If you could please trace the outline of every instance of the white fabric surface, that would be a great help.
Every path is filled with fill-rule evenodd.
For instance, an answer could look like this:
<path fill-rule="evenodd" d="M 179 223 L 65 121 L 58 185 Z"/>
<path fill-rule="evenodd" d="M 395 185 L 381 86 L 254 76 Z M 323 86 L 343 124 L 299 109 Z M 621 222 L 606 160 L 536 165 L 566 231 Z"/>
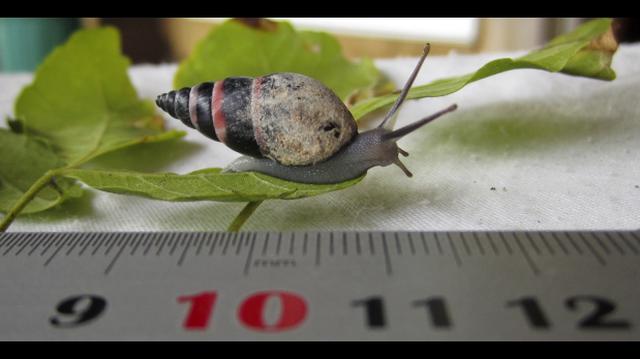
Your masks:
<path fill-rule="evenodd" d="M 620 46 L 612 64 L 619 77 L 613 83 L 531 70 L 516 70 L 482 80 L 446 97 L 409 101 L 400 113 L 398 127 L 456 102 L 459 109 L 400 142 L 400 146 L 412 154 L 403 161 L 415 176 L 409 179 L 395 166 L 373 168 L 360 184 L 342 191 L 294 201 L 273 200 L 263 203 L 245 225 L 245 230 L 327 230 L 331 229 L 458 230 L 636 229 L 640 226 L 640 45 Z M 44 213 L 19 217 L 9 231 L 53 231 L 224 230 L 243 207 L 242 203 L 196 202 L 171 203 L 90 190 L 89 195 Z M 223 167 L 238 155 L 188 128 L 187 148 L 170 144 L 160 144 L 137 152 L 149 159 L 142 170 L 184 173 L 204 167 Z M 437 78 L 467 73 L 495 58 L 521 53 L 498 54 L 430 56 L 415 83 L 422 84 Z M 151 98 L 170 89 L 176 65 L 134 66 L 129 72 L 141 96 Z M 11 115 L 14 101 L 21 87 L 31 81 L 31 74 L 0 74 L 0 116 Z M 415 58 L 376 61 L 379 67 L 401 87 L 416 62 Z M 166 117 L 168 127 L 186 129 L 180 122 Z M 172 164 L 161 166 L 163 157 L 176 159 Z"/>

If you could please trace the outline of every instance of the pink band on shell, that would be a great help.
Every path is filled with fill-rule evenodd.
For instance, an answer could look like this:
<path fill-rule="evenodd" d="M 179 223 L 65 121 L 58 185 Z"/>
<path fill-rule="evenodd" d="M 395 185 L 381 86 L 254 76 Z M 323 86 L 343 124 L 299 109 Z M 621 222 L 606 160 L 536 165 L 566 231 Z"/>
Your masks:
<path fill-rule="evenodd" d="M 224 94 L 223 90 L 224 86 L 224 80 L 220 80 L 214 84 L 213 94 L 211 100 L 211 104 L 214 129 L 217 136 L 221 143 L 226 143 L 226 120 L 222 108 Z"/>

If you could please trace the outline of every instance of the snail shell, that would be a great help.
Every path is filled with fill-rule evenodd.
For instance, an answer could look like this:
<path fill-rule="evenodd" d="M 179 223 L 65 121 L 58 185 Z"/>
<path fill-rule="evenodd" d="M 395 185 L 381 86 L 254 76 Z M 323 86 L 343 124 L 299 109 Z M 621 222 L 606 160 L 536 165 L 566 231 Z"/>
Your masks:
<path fill-rule="evenodd" d="M 160 95 L 156 101 L 157 105 L 174 117 L 212 139 L 221 142 L 237 152 L 256 158 L 269 158 L 285 166 L 299 166 L 312 165 L 330 158 L 353 139 L 357 134 L 357 124 L 347 107 L 331 90 L 315 79 L 297 73 L 277 73 L 257 78 L 241 77 L 231 77 L 215 82 L 205 82 L 190 88 L 185 88 Z"/>

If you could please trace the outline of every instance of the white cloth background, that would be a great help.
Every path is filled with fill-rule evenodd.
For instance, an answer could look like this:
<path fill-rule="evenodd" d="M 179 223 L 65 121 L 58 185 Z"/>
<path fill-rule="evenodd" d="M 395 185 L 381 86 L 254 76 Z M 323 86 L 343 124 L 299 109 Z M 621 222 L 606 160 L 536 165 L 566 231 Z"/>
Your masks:
<path fill-rule="evenodd" d="M 245 230 L 346 230 L 389 229 L 393 230 L 638 229 L 640 225 L 640 45 L 620 46 L 612 64 L 619 77 L 613 83 L 533 70 L 516 70 L 482 80 L 446 97 L 409 101 L 400 113 L 397 126 L 409 123 L 456 102 L 460 109 L 402 140 L 399 145 L 412 154 L 403 161 L 415 176 L 409 179 L 395 166 L 373 168 L 361 183 L 348 189 L 315 197 L 292 201 L 276 200 L 263 203 L 245 225 Z M 53 210 L 18 218 L 9 231 L 61 231 L 224 230 L 243 207 L 244 203 L 190 202 L 172 203 L 90 190 L 89 194 Z M 238 155 L 188 128 L 187 146 L 164 143 L 137 150 L 136 154 L 148 159 L 138 170 L 186 172 L 206 167 L 223 167 Z M 422 84 L 438 78 L 471 72 L 492 59 L 521 53 L 498 54 L 429 56 L 415 84 Z M 152 98 L 170 88 L 176 65 L 149 66 L 134 66 L 129 72 L 141 97 Z M 31 81 L 31 74 L 1 74 L 0 79 L 0 116 L 11 115 L 15 98 L 23 86 Z M 377 60 L 377 66 L 401 87 L 418 59 Z M 166 117 L 168 127 L 186 129 L 180 122 Z M 175 160 L 166 166 L 166 158 Z"/>

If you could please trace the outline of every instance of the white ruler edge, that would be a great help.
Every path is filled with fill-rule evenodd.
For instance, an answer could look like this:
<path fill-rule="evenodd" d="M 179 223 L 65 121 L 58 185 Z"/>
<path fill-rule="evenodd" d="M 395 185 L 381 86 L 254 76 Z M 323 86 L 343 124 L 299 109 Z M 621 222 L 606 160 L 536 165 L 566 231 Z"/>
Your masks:
<path fill-rule="evenodd" d="M 335 232 L 118 232 L 92 233 L 4 233 L 0 238 L 0 339 L 295 339 L 445 339 L 623 339 L 638 340 L 640 319 L 640 231 L 462 232 Z M 206 317 L 193 317 L 202 307 L 208 310 Z"/>

